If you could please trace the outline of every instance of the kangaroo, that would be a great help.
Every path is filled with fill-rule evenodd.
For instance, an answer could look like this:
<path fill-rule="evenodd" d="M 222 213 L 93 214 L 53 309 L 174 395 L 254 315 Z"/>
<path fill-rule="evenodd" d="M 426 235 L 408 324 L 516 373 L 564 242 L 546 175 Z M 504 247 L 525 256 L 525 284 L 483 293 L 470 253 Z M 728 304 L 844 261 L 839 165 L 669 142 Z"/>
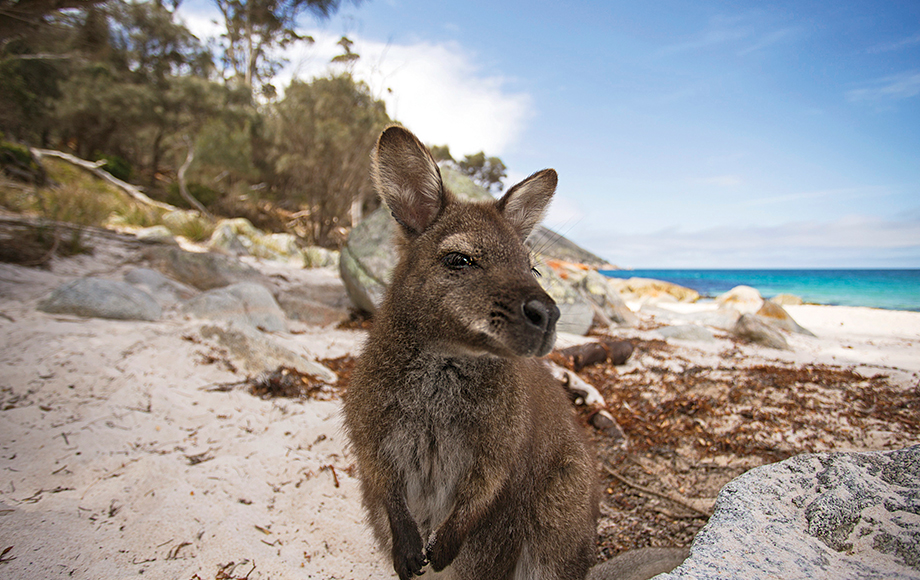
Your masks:
<path fill-rule="evenodd" d="M 559 310 L 537 281 L 524 240 L 541 219 L 558 183 L 554 169 L 539 171 L 513 187 L 499 200 L 477 203 L 458 200 L 444 187 L 437 164 L 426 147 L 408 130 L 394 125 L 381 133 L 373 159 L 373 177 L 378 191 L 398 223 L 399 260 L 350 383 L 344 403 L 344 423 L 356 461 L 368 520 L 379 544 L 391 554 L 394 569 L 401 580 L 422 574 L 427 566 L 444 577 L 459 580 L 522 579 L 583 580 L 594 561 L 598 497 L 595 462 L 562 387 L 537 358 L 552 350 Z"/>

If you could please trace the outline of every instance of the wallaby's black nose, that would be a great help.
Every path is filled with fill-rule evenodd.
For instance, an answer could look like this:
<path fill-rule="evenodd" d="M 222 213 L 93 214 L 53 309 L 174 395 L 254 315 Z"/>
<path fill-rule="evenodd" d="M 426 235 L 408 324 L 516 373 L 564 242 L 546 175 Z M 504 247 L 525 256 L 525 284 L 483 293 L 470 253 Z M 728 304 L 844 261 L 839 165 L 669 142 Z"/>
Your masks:
<path fill-rule="evenodd" d="M 554 303 L 547 304 L 540 300 L 536 299 L 531 299 L 523 304 L 523 314 L 528 323 L 544 332 L 553 328 L 560 314 L 558 307 Z"/>

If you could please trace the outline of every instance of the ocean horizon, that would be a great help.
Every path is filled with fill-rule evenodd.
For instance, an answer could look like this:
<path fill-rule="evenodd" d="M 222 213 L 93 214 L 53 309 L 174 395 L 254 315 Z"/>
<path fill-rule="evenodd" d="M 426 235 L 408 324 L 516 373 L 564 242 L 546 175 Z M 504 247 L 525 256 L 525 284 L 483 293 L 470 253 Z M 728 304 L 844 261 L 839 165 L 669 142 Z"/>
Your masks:
<path fill-rule="evenodd" d="M 763 297 L 768 299 L 779 294 L 791 294 L 801 297 L 805 303 L 832 305 L 872 307 L 893 310 L 920 311 L 920 269 L 636 269 L 632 270 L 599 270 L 603 274 L 612 278 L 625 278 L 636 277 L 658 279 L 696 290 L 704 298 L 713 298 L 739 285 L 746 285 L 757 289 Z"/>

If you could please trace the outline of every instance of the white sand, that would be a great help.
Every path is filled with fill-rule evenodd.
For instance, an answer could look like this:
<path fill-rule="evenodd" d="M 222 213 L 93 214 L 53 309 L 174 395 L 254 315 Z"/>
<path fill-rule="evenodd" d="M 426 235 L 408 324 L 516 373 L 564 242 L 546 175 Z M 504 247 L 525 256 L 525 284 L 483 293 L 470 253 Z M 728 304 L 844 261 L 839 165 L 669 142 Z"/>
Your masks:
<path fill-rule="evenodd" d="M 77 578 L 94 579 L 138 577 L 211 580 L 222 569 L 234 576 L 262 579 L 338 578 L 354 579 L 395 577 L 364 526 L 357 487 L 341 428 L 339 403 L 321 402 L 262 401 L 244 392 L 206 392 L 204 387 L 243 379 L 218 365 L 200 362 L 212 346 L 183 339 L 196 334 L 198 323 L 174 317 L 156 323 L 122 322 L 46 315 L 35 310 L 36 301 L 51 288 L 77 274 L 74 268 L 46 272 L 0 264 L 0 546 L 0 551 L 11 546 L 0 562 L 0 577 L 23 579 Z M 769 352 L 769 356 L 797 361 L 863 367 L 874 373 L 887 368 L 915 381 L 920 369 L 920 314 L 857 308 L 800 306 L 787 308 L 794 318 L 819 337 L 792 337 L 793 353 Z M 329 329 L 301 328 L 306 332 L 283 337 L 285 345 L 310 355 L 331 358 L 357 349 L 362 333 Z"/>
<path fill-rule="evenodd" d="M 392 578 L 363 523 L 356 478 L 350 476 L 338 402 L 263 401 L 242 391 L 206 392 L 202 388 L 245 378 L 200 362 L 210 346 L 182 339 L 196 334 L 198 322 L 175 320 L 153 323 L 128 322 L 46 315 L 35 310 L 37 299 L 63 279 L 45 272 L 0 265 L 0 532 L 0 551 L 11 546 L 0 564 L 0 577 L 21 579 L 60 578 L 137 578 L 214 579 L 219 568 L 242 578 L 256 564 L 250 578 Z M 361 333 L 316 328 L 285 338 L 285 345 L 324 357 L 356 350 Z M 205 461 L 192 465 L 189 458 L 202 454 Z"/>

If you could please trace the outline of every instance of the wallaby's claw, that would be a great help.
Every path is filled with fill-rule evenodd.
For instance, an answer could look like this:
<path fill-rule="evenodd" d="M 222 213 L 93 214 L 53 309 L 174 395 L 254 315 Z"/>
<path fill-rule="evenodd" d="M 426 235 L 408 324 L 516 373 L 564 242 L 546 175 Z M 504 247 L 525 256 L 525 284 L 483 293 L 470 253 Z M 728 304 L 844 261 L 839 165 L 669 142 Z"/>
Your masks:
<path fill-rule="evenodd" d="M 424 569 L 428 563 L 428 559 L 424 553 L 420 552 L 416 554 L 404 557 L 401 562 L 394 562 L 397 574 L 401 580 L 409 580 L 416 576 L 421 576 Z"/>

